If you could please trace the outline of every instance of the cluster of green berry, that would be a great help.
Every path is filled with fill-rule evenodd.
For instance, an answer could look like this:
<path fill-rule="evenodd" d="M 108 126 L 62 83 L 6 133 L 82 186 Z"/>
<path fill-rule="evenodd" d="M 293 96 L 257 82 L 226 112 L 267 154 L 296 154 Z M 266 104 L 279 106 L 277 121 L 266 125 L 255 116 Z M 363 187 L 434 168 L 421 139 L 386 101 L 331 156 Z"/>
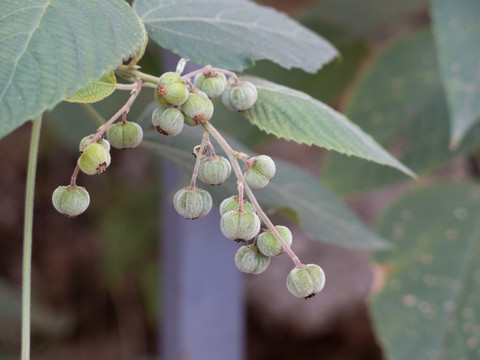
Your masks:
<path fill-rule="evenodd" d="M 102 138 L 98 133 L 84 137 L 80 142 L 79 146 L 80 156 L 77 162 L 77 166 L 72 177 L 72 181 L 70 185 L 57 187 L 53 193 L 52 198 L 53 205 L 57 211 L 68 217 L 76 217 L 85 211 L 88 207 L 90 202 L 90 198 L 87 190 L 83 187 L 76 185 L 75 180 L 79 169 L 84 173 L 89 175 L 102 174 L 111 163 L 110 148 L 111 146 L 118 149 L 129 149 L 138 146 L 142 140 L 143 136 L 143 130 L 137 123 L 126 121 L 124 117 L 124 121 L 110 126 L 106 131 L 106 138 Z"/>
<path fill-rule="evenodd" d="M 252 83 L 239 81 L 236 77 L 231 76 L 227 79 L 223 72 L 209 70 L 197 74 L 192 84 L 188 77 L 181 77 L 178 73 L 170 72 L 163 74 L 159 79 L 155 94 L 156 99 L 159 103 L 152 116 L 152 123 L 161 134 L 172 136 L 181 132 L 185 123 L 190 126 L 202 124 L 205 130 L 202 143 L 194 148 L 193 155 L 197 158 L 190 185 L 177 191 L 174 197 L 174 207 L 179 214 L 188 219 L 194 219 L 207 215 L 212 207 L 212 197 L 207 191 L 196 186 L 196 178 L 209 185 L 219 185 L 228 179 L 232 171 L 232 165 L 237 165 L 235 157 L 246 163 L 243 172 L 237 174 L 238 186 L 238 194 L 225 199 L 220 206 L 220 228 L 225 237 L 246 244 L 239 248 L 235 256 L 236 267 L 242 272 L 248 274 L 259 274 L 265 271 L 269 265 L 271 258 L 282 254 L 292 245 L 292 232 L 284 225 L 275 226 L 275 230 L 261 229 L 262 222 L 254 205 L 244 199 L 244 187 L 259 189 L 267 186 L 275 174 L 276 168 L 274 161 L 267 154 L 249 158 L 246 154 L 233 152 L 235 164 L 224 157 L 216 155 L 215 150 L 209 139 L 209 121 L 212 117 L 214 108 L 211 99 L 221 97 L 224 105 L 231 110 L 238 111 L 246 110 L 253 106 L 257 99 L 257 89 Z M 299 263 L 291 272 L 287 279 L 287 287 L 294 296 L 308 298 L 321 291 L 325 283 L 325 277 L 322 269 L 316 264 L 303 265 Z M 281 237 L 283 244 L 277 238 Z M 209 147 L 210 153 L 207 157 Z"/>
<path fill-rule="evenodd" d="M 267 269 L 271 258 L 287 252 L 296 265 L 287 278 L 287 288 L 295 297 L 308 298 L 321 291 L 325 283 L 324 271 L 316 264 L 303 265 L 290 247 L 292 243 L 292 232 L 285 226 L 273 225 L 256 200 L 251 190 L 266 187 L 275 175 L 276 167 L 273 159 L 266 155 L 252 157 L 232 149 L 221 135 L 210 123 L 214 109 L 211 99 L 220 97 L 227 108 L 234 111 L 244 111 L 253 106 L 257 99 L 257 90 L 254 84 L 239 80 L 235 74 L 222 69 L 215 69 L 209 66 L 186 75 L 180 76 L 183 66 L 179 66 L 177 72 L 168 72 L 155 79 L 155 98 L 159 104 L 152 114 L 152 124 L 162 135 L 173 136 L 179 134 L 185 125 L 192 126 L 202 125 L 204 131 L 201 144 L 194 148 L 195 164 L 190 185 L 177 191 L 173 200 L 176 211 L 187 219 L 195 219 L 207 215 L 211 210 L 213 202 L 209 192 L 196 186 L 197 178 L 205 184 L 219 185 L 227 180 L 233 171 L 237 179 L 238 193 L 224 200 L 220 206 L 220 228 L 225 237 L 246 244 L 239 248 L 235 256 L 235 264 L 240 271 L 249 274 L 260 274 Z M 137 77 L 135 83 L 125 86 L 133 92 L 126 104 L 94 134 L 86 137 L 79 144 L 80 155 L 69 186 L 60 186 L 53 192 L 52 201 L 57 211 L 69 217 L 74 217 L 84 212 L 89 205 L 90 197 L 85 188 L 76 185 L 76 177 L 79 171 L 92 175 L 102 173 L 110 164 L 110 146 L 120 149 L 134 148 L 141 143 L 143 135 L 142 127 L 135 123 L 126 121 L 126 115 L 142 86 L 144 80 Z M 217 155 L 209 138 L 212 134 L 229 158 Z M 238 159 L 245 164 L 243 172 L 238 163 Z M 122 115 L 122 122 L 113 124 Z M 243 196 L 248 195 L 249 203 Z M 101 138 L 105 132 L 107 138 Z M 195 75 L 194 81 L 189 80 Z"/>

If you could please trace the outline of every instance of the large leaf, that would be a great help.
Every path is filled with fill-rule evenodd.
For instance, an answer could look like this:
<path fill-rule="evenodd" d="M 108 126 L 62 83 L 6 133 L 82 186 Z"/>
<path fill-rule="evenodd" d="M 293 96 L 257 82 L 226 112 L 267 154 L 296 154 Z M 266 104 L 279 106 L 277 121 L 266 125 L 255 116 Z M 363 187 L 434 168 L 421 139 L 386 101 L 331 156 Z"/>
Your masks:
<path fill-rule="evenodd" d="M 341 114 L 319 101 L 306 94 L 262 79 L 250 77 L 242 77 L 242 79 L 254 83 L 258 91 L 258 99 L 254 106 L 244 112 L 245 116 L 255 125 L 264 131 L 285 139 L 309 145 L 316 145 L 330 150 L 334 150 L 347 155 L 351 155 L 393 167 L 409 175 L 414 176 L 412 172 L 393 157 L 380 146 L 367 134 Z"/>
<path fill-rule="evenodd" d="M 302 169 L 275 158 L 277 171 L 272 181 L 266 188 L 253 191 L 264 210 L 271 209 L 286 208 L 293 209 L 298 217 L 301 227 L 310 238 L 337 245 L 354 248 L 371 249 L 383 247 L 384 241 L 369 230 L 343 205 L 339 199 L 319 183 L 316 179 Z M 166 138 L 153 131 L 145 133 L 144 145 L 158 150 L 160 155 L 172 161 L 181 167 L 188 174 L 192 173 L 194 162 L 192 155 L 192 148 L 199 143 L 201 136 L 201 128 L 186 128 L 176 137 Z M 207 189 L 214 197 L 218 203 L 223 199 L 236 193 L 236 182 L 233 173 L 229 180 L 220 186 L 212 187 L 199 182 L 198 186 Z M 228 138 L 229 143 L 236 150 L 253 154 L 252 152 Z M 223 153 L 219 148 L 218 153 Z"/>
<path fill-rule="evenodd" d="M 3 46 L 0 55 L 0 137 L 4 136 L 28 120 L 37 116 L 45 110 L 53 107 L 64 98 L 72 96 L 78 90 L 84 88 L 91 80 L 96 80 L 139 49 L 144 42 L 142 25 L 132 9 L 122 0 L 85 1 L 67 0 L 18 0 L 16 1 L 2 1 L 0 8 L 0 42 Z"/>
<path fill-rule="evenodd" d="M 417 35 L 398 41 L 381 51 L 373 60 L 351 92 L 351 96 L 344 111 L 348 117 L 355 120 L 363 129 L 374 137 L 382 145 L 397 155 L 400 161 L 417 173 L 421 174 L 438 167 L 459 154 L 470 149 L 480 142 L 480 128 L 475 129 L 457 151 L 450 151 L 449 146 L 449 136 L 448 113 L 445 97 L 439 79 L 433 39 L 429 32 L 422 32 Z M 388 168 L 331 153 L 326 158 L 322 179 L 331 189 L 344 194 L 361 191 L 369 190 L 407 180 L 405 176 Z"/>
<path fill-rule="evenodd" d="M 325 0 L 320 4 L 307 10 L 306 13 L 307 18 L 311 17 L 326 23 L 334 24 L 342 27 L 353 34 L 366 38 L 370 37 L 378 31 L 386 27 L 394 25 L 403 20 L 407 17 L 418 13 L 425 10 L 428 6 L 428 0 L 358 0 Z"/>
<path fill-rule="evenodd" d="M 285 15 L 274 10 L 245 0 L 135 0 L 134 8 L 144 22 L 150 38 L 162 46 L 199 64 L 216 66 L 233 70 L 241 70 L 253 65 L 255 60 L 269 59 L 287 68 L 296 67 L 311 72 L 315 72 L 339 54 L 334 47 L 318 35 L 289 18 Z"/>
<path fill-rule="evenodd" d="M 480 48 L 479 44 L 480 34 L 480 2 L 476 0 L 432 0 L 432 12 L 434 33 L 437 45 L 441 73 L 445 87 L 451 116 L 451 140 L 454 145 L 460 142 L 474 124 L 480 120 Z"/>
<path fill-rule="evenodd" d="M 386 284 L 382 292 L 374 298 L 371 305 L 377 333 L 390 360 L 401 360 L 420 359 L 425 360 L 478 359 L 480 354 L 480 314 L 479 310 L 480 296 L 480 188 L 477 184 L 465 183 L 439 185 L 416 191 L 395 203 L 386 213 L 379 225 L 379 231 L 387 238 L 393 239 L 393 249 L 390 253 L 375 254 L 375 259 L 381 263 L 387 274 Z"/>
<path fill-rule="evenodd" d="M 99 80 L 89 83 L 87 87 L 76 92 L 72 97 L 66 99 L 64 100 L 70 102 L 87 103 L 91 103 L 100 101 L 109 96 L 115 89 L 116 83 L 116 79 L 113 71 L 110 71 L 102 76 Z"/>
<path fill-rule="evenodd" d="M 291 88 L 298 89 L 326 103 L 331 103 L 344 91 L 346 87 L 353 79 L 362 62 L 368 53 L 367 45 L 358 38 L 354 36 L 337 26 L 326 25 L 319 20 L 320 17 L 315 17 L 311 16 L 301 22 L 318 33 L 320 33 L 332 42 L 332 44 L 340 51 L 341 56 L 338 60 L 328 64 L 317 73 L 313 75 L 309 74 L 297 69 L 287 70 L 269 61 L 260 61 L 249 71 L 249 74 L 261 77 L 273 82 L 280 83 Z"/>

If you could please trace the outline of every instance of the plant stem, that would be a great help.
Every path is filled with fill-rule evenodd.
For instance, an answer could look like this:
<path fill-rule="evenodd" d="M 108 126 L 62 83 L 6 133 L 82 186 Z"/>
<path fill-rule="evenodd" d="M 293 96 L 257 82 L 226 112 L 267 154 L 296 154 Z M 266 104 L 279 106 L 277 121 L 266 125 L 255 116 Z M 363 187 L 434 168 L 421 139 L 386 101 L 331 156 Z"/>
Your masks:
<path fill-rule="evenodd" d="M 129 68 L 129 66 L 125 65 L 118 65 L 116 69 L 115 68 L 115 73 L 124 79 L 130 81 L 135 81 L 138 79 L 145 83 L 145 86 L 152 87 L 156 87 L 159 78 L 142 72 L 136 69 Z"/>
<path fill-rule="evenodd" d="M 196 183 L 196 179 L 198 175 L 198 170 L 200 162 L 204 155 L 205 148 L 207 144 L 208 140 L 208 132 L 204 131 L 200 147 L 197 156 L 196 155 L 196 160 L 191 180 L 190 187 L 195 187 Z"/>
<path fill-rule="evenodd" d="M 296 266 L 302 265 L 302 263 L 293 251 L 283 239 L 273 224 L 260 206 L 248 184 L 244 182 L 242 170 L 241 169 L 234 154 L 239 154 L 233 150 L 220 133 L 208 121 L 203 124 L 205 130 L 209 132 L 216 140 L 225 152 L 227 155 L 231 163 L 239 183 L 243 184 L 243 187 L 248 197 L 256 209 L 258 214 L 268 228 L 275 236 L 285 250 L 289 255 Z"/>
<path fill-rule="evenodd" d="M 142 88 L 143 83 L 141 80 L 137 80 L 135 89 L 133 89 L 131 95 L 127 101 L 124 106 L 113 115 L 107 122 L 100 126 L 97 132 L 87 145 L 87 146 L 91 144 L 96 142 L 103 134 L 118 118 L 124 114 L 128 113 L 132 105 Z M 78 165 L 77 165 L 71 177 L 70 185 L 75 185 L 76 181 L 76 178 L 78 174 Z M 102 116 L 97 113 L 100 117 Z"/>
<path fill-rule="evenodd" d="M 42 119 L 41 115 L 33 121 L 33 125 L 31 139 L 27 174 L 24 221 L 24 229 L 23 268 L 22 291 L 22 321 L 21 360 L 30 360 L 30 332 L 31 310 L 31 274 L 32 242 L 33 214 L 34 199 L 35 180 L 40 134 Z"/>
<path fill-rule="evenodd" d="M 136 85 L 135 83 L 129 84 L 123 84 L 117 83 L 115 86 L 116 89 L 121 90 L 130 90 L 134 89 Z"/>

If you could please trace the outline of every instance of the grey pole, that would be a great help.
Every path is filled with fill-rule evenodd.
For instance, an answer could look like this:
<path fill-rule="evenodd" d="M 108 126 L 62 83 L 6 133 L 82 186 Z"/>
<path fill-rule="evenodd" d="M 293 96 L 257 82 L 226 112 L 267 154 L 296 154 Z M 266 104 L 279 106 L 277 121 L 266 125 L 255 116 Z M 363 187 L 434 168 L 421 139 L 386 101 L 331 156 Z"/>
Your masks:
<path fill-rule="evenodd" d="M 234 257 L 238 245 L 221 234 L 219 226 L 220 216 L 216 206 L 207 217 L 194 220 L 186 220 L 177 213 L 173 206 L 173 195 L 181 186 L 181 172 L 171 163 L 163 162 L 161 166 L 162 180 L 162 200 L 160 226 L 161 291 L 160 332 L 161 360 L 243 360 L 245 353 L 245 319 L 243 275 L 235 268 Z M 175 71 L 176 61 L 168 61 L 169 67 L 168 71 Z M 210 186 L 204 185 L 205 190 Z"/>

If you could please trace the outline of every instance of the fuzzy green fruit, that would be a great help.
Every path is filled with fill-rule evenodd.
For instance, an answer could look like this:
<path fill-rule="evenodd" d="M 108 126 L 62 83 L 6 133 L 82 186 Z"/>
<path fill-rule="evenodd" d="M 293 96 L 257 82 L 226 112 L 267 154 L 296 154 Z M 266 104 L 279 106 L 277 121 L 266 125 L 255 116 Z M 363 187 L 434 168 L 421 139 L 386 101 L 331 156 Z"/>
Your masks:
<path fill-rule="evenodd" d="M 231 172 L 231 167 L 230 163 L 226 158 L 219 156 L 209 156 L 211 157 L 201 158 L 198 171 L 198 178 L 203 182 L 207 184 L 214 185 L 218 185 L 224 182 L 230 176 Z"/>
<path fill-rule="evenodd" d="M 152 123 L 158 131 L 162 134 L 170 136 L 174 136 L 180 133 L 184 126 L 184 117 L 180 110 L 173 108 L 167 108 L 160 105 L 154 111 L 152 115 Z"/>
<path fill-rule="evenodd" d="M 101 144 L 95 143 L 88 146 L 84 149 L 82 154 L 79 158 L 77 163 L 80 169 L 83 172 L 89 175 L 99 174 L 105 171 L 110 164 L 111 160 L 110 154 Z"/>
<path fill-rule="evenodd" d="M 190 126 L 194 126 L 204 122 L 210 120 L 213 114 L 214 109 L 213 104 L 206 94 L 200 91 L 190 93 L 186 101 L 182 106 L 181 110 L 185 117 L 185 123 Z"/>
<path fill-rule="evenodd" d="M 157 85 L 155 93 L 155 97 L 160 104 L 167 106 L 178 106 L 183 104 L 187 98 L 189 94 L 188 90 L 185 84 L 182 80 L 180 75 L 174 72 L 167 72 L 162 75 L 159 79 Z"/>
<path fill-rule="evenodd" d="M 227 212 L 233 210 L 238 211 L 239 207 L 239 202 L 238 195 L 234 195 L 230 197 L 223 200 L 219 207 L 220 215 L 222 216 Z M 246 212 L 254 213 L 256 212 L 254 206 L 249 202 L 244 199 L 243 202 L 243 210 Z"/>
<path fill-rule="evenodd" d="M 220 224 L 221 230 L 225 237 L 233 240 L 240 241 L 245 241 L 253 239 L 257 235 L 260 230 L 260 220 L 256 214 L 248 212 L 232 210 L 225 213 L 221 218 Z"/>
<path fill-rule="evenodd" d="M 115 148 L 120 149 L 128 149 L 133 148 L 137 146 L 141 143 L 143 136 L 143 131 L 141 127 L 136 123 L 127 121 L 114 124 L 109 127 L 106 132 L 106 136 L 111 145 Z"/>
<path fill-rule="evenodd" d="M 268 185 L 271 180 L 275 174 L 276 168 L 274 161 L 270 157 L 266 155 L 260 155 L 250 159 L 251 165 L 247 166 L 244 171 L 244 179 L 249 186 L 253 188 L 262 188 Z"/>
<path fill-rule="evenodd" d="M 260 251 L 266 256 L 277 256 L 285 252 L 284 248 L 281 244 L 277 239 L 273 232 L 269 231 L 265 231 L 260 234 L 257 239 L 257 245 Z M 285 226 L 280 225 L 274 226 L 288 246 L 291 246 L 292 242 L 292 234 L 290 230 Z"/>
<path fill-rule="evenodd" d="M 90 198 L 88 192 L 84 187 L 76 186 L 60 186 L 55 189 L 52 195 L 52 202 L 55 209 L 60 213 L 68 217 L 72 218 L 77 216 L 83 213 L 88 207 L 90 202 Z"/>
<path fill-rule="evenodd" d="M 231 85 L 226 88 L 222 95 L 222 101 L 225 106 L 231 110 L 237 111 L 241 111 L 246 110 L 253 106 L 256 101 L 258 96 L 256 86 L 249 82 L 239 82 Z"/>
<path fill-rule="evenodd" d="M 219 72 L 206 72 L 208 73 L 203 73 L 196 76 L 194 82 L 195 87 L 202 91 L 211 99 L 217 98 L 221 96 L 225 89 L 227 83 L 226 78 L 224 74 Z"/>
<path fill-rule="evenodd" d="M 81 153 L 93 138 L 94 138 L 95 134 L 93 134 L 83 138 L 80 142 L 79 146 L 79 150 Z M 107 139 L 102 138 L 100 138 L 95 142 L 101 145 L 108 151 L 110 151 L 110 144 Z"/>
<path fill-rule="evenodd" d="M 322 290 L 325 284 L 325 274 L 321 267 L 315 264 L 309 264 L 307 265 L 301 265 L 294 268 L 287 277 L 287 288 L 294 296 L 307 299 L 313 296 Z"/>
<path fill-rule="evenodd" d="M 236 253 L 235 258 L 235 264 L 238 269 L 242 272 L 248 274 L 252 274 L 256 275 L 261 273 L 266 270 L 270 263 L 270 258 L 266 256 L 259 252 L 258 248 L 254 244 L 249 246 L 244 246 L 240 247 Z"/>
<path fill-rule="evenodd" d="M 207 191 L 194 187 L 188 187 L 178 190 L 174 197 L 174 206 L 177 212 L 184 217 L 188 219 L 195 219 L 207 215 L 210 211 L 212 207 L 212 199 L 210 195 Z"/>

